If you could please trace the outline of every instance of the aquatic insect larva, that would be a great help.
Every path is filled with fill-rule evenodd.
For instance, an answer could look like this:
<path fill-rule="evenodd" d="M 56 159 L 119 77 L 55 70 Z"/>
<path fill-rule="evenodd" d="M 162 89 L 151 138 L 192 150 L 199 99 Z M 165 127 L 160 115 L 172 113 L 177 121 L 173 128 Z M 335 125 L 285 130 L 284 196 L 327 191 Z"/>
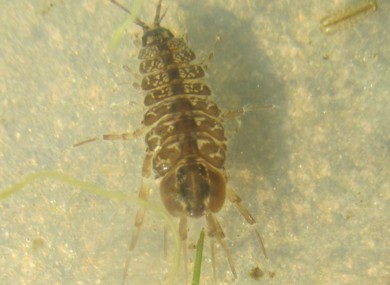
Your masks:
<path fill-rule="evenodd" d="M 321 19 L 320 24 L 321 31 L 328 34 L 332 33 L 338 30 L 342 27 L 347 26 L 361 18 L 369 15 L 373 13 L 378 9 L 378 5 L 376 1 L 372 0 L 362 2 L 357 5 L 342 9 L 336 12 Z"/>
<path fill-rule="evenodd" d="M 231 255 L 225 240 L 225 234 L 215 215 L 223 207 L 226 197 L 232 202 L 247 222 L 252 225 L 256 223 L 249 211 L 242 205 L 240 197 L 231 189 L 226 187 L 227 179 L 224 166 L 227 149 L 223 123 L 224 116 L 211 98 L 211 91 L 206 83 L 204 66 L 192 62 L 196 57 L 183 38 L 177 38 L 169 29 L 159 26 L 165 14 L 161 14 L 161 0 L 159 0 L 153 23 L 147 24 L 136 17 L 133 22 L 143 29 L 142 44 L 138 57 L 140 61 L 139 70 L 142 77 L 140 86 L 145 95 L 144 102 L 146 109 L 142 122 L 146 133 L 145 139 L 147 147 L 142 170 L 143 181 L 138 196 L 146 202 L 149 198 L 151 190 L 146 182 L 152 175 L 152 170 L 159 188 L 161 199 L 167 211 L 173 216 L 179 218 L 179 235 L 184 242 L 187 238 L 188 219 L 205 217 L 208 236 L 217 241 L 225 253 L 233 275 L 237 276 Z M 135 218 L 135 226 L 130 245 L 130 250 L 135 247 L 145 215 L 145 207 L 140 207 Z M 102 139 L 129 139 L 133 134 L 104 135 Z M 265 255 L 265 250 L 259 232 L 255 229 L 253 230 Z M 130 13 L 130 12 L 115 0 L 110 1 Z M 215 274 L 214 250 L 212 250 L 213 269 Z M 182 246 L 185 258 L 186 256 L 186 246 Z"/>

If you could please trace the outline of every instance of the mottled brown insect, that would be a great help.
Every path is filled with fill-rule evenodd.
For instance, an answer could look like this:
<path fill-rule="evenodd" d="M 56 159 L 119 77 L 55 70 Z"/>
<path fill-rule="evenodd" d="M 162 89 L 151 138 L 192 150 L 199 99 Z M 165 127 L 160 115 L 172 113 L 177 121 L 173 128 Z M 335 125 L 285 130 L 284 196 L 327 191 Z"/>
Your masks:
<path fill-rule="evenodd" d="M 241 203 L 241 199 L 232 189 L 226 188 L 227 179 L 224 167 L 227 148 L 223 124 L 224 115 L 210 98 L 211 92 L 204 79 L 205 71 L 202 65 L 193 62 L 196 57 L 183 38 L 174 37 L 173 32 L 159 25 L 165 14 L 161 14 L 161 0 L 159 0 L 153 24 L 149 25 L 138 19 L 133 21 L 143 29 L 142 46 L 138 56 L 140 62 L 139 71 L 142 75 L 141 88 L 145 94 L 144 101 L 147 110 L 144 115 L 143 124 L 147 131 L 145 138 L 147 148 L 142 170 L 143 182 L 138 195 L 141 199 L 148 200 L 150 193 L 150 189 L 145 181 L 152 176 L 153 170 L 160 192 L 161 200 L 170 214 L 179 218 L 179 231 L 182 241 L 187 239 L 187 218 L 205 217 L 209 236 L 216 239 L 225 252 L 233 275 L 237 276 L 233 261 L 224 238 L 224 233 L 215 215 L 223 206 L 226 197 L 233 203 L 249 224 L 255 224 L 255 220 Z M 146 208 L 139 208 L 135 220 L 135 230 L 132 237 L 130 249 L 135 247 L 144 218 Z M 121 134 L 119 135 L 104 135 L 103 139 L 128 139 L 133 134 Z M 265 255 L 265 253 L 259 232 L 254 229 L 257 238 Z M 214 254 L 212 250 L 213 269 L 215 274 Z M 127 11 L 120 3 L 110 1 Z"/>

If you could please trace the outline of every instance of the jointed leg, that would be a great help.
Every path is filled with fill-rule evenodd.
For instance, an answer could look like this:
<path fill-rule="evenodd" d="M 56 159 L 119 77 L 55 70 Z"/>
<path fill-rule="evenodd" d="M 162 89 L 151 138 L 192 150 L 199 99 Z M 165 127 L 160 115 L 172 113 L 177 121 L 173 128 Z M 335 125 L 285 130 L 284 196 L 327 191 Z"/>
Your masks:
<path fill-rule="evenodd" d="M 150 188 L 147 182 L 148 178 L 150 178 L 151 174 L 152 153 L 148 151 L 144 160 L 142 172 L 142 183 L 139 192 L 139 198 L 145 201 L 147 201 L 149 197 L 150 192 Z M 130 251 L 134 249 L 136 245 L 144 218 L 146 209 L 145 207 L 140 207 L 137 212 L 134 223 L 135 228 L 132 234 L 130 245 Z M 130 262 L 130 255 L 128 255 L 125 264 L 122 281 L 122 284 L 125 284 L 126 279 L 129 266 Z"/>
<path fill-rule="evenodd" d="M 187 230 L 188 232 L 187 218 L 188 217 L 184 216 L 180 218 L 179 223 L 179 234 L 182 241 L 182 248 L 184 264 L 185 283 L 186 283 L 188 278 L 187 261 Z"/>
<path fill-rule="evenodd" d="M 244 114 L 249 112 L 253 112 L 263 109 L 277 108 L 277 106 L 275 105 L 270 104 L 266 105 L 256 105 L 248 104 L 236 110 L 230 110 L 223 112 L 221 116 L 223 120 L 231 119 L 239 117 Z"/>
<path fill-rule="evenodd" d="M 209 213 L 205 215 L 206 219 L 206 220 L 208 228 L 208 234 L 211 238 L 215 238 L 221 246 L 226 256 L 234 278 L 237 278 L 237 274 L 235 268 L 233 260 L 228 247 L 225 240 L 225 235 L 222 229 L 222 228 L 216 218 L 210 213 Z M 216 276 L 215 269 L 215 261 L 212 260 L 213 266 L 214 276 Z M 212 253 L 212 257 L 213 259 L 213 255 Z"/>
<path fill-rule="evenodd" d="M 142 183 L 139 192 L 139 198 L 145 201 L 149 200 L 150 191 L 150 187 L 148 182 L 151 175 L 151 167 L 153 155 L 152 152 L 147 152 L 146 156 L 144 160 L 142 171 Z M 146 210 L 146 208 L 141 206 L 137 212 L 134 223 L 135 228 L 132 234 L 132 236 L 130 244 L 130 250 L 133 250 L 135 248 L 144 218 Z"/>
<path fill-rule="evenodd" d="M 230 200 L 240 213 L 245 219 L 247 223 L 253 226 L 257 225 L 255 220 L 246 207 L 241 204 L 242 201 L 238 194 L 233 191 L 233 189 L 229 188 L 227 192 L 228 198 Z M 268 258 L 263 241 L 260 234 L 258 230 L 254 227 L 255 234 L 262 251 L 265 257 Z"/>
<path fill-rule="evenodd" d="M 214 283 L 217 284 L 216 268 L 215 259 L 215 240 L 214 238 L 210 238 L 210 242 L 211 256 L 212 267 L 213 271 L 213 275 Z"/>
<path fill-rule="evenodd" d="M 140 136 L 146 132 L 148 128 L 144 127 L 131 132 L 115 134 L 104 134 L 100 137 L 98 136 L 79 142 L 73 145 L 73 147 L 76 147 L 89 143 L 102 139 L 103 140 L 129 140 Z"/>

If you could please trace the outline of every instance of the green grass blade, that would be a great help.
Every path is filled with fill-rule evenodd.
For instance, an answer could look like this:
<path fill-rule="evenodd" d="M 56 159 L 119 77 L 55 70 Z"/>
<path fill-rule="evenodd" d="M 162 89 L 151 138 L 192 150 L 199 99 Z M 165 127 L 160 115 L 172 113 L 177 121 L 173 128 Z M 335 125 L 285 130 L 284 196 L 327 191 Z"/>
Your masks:
<path fill-rule="evenodd" d="M 197 244 L 196 256 L 194 265 L 193 276 L 192 285 L 198 285 L 200 284 L 200 280 L 201 268 L 202 258 L 204 242 L 204 235 L 205 237 L 204 229 L 202 229 Z"/>

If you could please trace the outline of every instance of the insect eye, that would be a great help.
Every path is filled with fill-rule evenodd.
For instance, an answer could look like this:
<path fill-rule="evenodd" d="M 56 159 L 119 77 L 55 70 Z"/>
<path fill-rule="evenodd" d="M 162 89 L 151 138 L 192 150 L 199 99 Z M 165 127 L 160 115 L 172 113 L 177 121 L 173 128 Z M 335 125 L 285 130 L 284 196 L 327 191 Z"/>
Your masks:
<path fill-rule="evenodd" d="M 184 178 L 187 173 L 187 171 L 184 167 L 180 167 L 177 172 L 177 173 L 176 177 L 179 182 L 183 181 Z"/>
<path fill-rule="evenodd" d="M 205 165 L 199 164 L 198 167 L 199 174 L 204 177 L 208 176 L 207 175 L 207 172 L 204 166 Z"/>

